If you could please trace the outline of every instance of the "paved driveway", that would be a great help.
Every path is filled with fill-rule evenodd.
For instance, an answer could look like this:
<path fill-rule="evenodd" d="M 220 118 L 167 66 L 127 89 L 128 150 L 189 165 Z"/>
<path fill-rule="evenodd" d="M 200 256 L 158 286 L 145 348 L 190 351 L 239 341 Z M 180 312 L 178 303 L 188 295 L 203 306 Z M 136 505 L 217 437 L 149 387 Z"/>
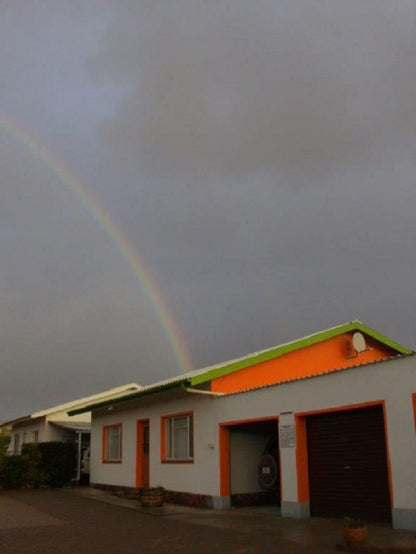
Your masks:
<path fill-rule="evenodd" d="M 237 510 L 220 513 L 209 510 L 200 510 L 172 507 L 156 513 L 142 513 L 135 502 L 119 499 L 113 500 L 100 493 L 84 496 L 78 492 L 67 490 L 23 490 L 2 492 L 0 496 L 0 554 L 26 553 L 33 554 L 64 553 L 113 554 L 181 553 L 212 554 L 216 553 L 243 554 L 327 554 L 336 552 L 335 544 L 340 537 L 340 522 L 328 520 L 291 520 L 279 518 L 273 513 Z M 390 537 L 395 538 L 396 544 L 416 544 L 415 533 L 400 533 L 381 528 L 376 531 L 384 542 Z"/>

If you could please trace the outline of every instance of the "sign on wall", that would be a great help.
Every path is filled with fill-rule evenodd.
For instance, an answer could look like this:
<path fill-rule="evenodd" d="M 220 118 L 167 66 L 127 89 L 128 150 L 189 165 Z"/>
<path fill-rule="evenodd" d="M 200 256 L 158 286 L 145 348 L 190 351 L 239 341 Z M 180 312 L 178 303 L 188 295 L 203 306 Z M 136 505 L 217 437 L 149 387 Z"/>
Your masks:
<path fill-rule="evenodd" d="M 279 428 L 279 438 L 280 448 L 290 448 L 295 447 L 295 424 L 288 424 L 286 425 L 281 425 Z"/>

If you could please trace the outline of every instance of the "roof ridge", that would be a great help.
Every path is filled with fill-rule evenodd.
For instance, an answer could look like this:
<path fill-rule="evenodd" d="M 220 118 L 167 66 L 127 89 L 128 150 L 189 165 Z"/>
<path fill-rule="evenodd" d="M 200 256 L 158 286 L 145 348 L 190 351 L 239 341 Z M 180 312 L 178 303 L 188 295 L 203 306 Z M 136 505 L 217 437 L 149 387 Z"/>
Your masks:
<path fill-rule="evenodd" d="M 304 340 L 310 339 L 335 330 L 340 329 L 352 324 L 364 325 L 361 320 L 356 319 L 335 326 L 294 339 L 269 347 L 246 354 L 241 356 L 200 368 L 150 384 L 143 387 L 145 388 L 152 387 L 180 377 L 190 377 L 202 374 L 215 369 L 219 369 L 225 366 L 251 358 L 272 351 L 297 343 Z"/>
<path fill-rule="evenodd" d="M 67 408 L 74 406 L 81 405 L 96 398 L 98 402 L 101 398 L 103 401 L 105 397 L 110 395 L 119 393 L 121 394 L 125 393 L 128 394 L 129 390 L 135 388 L 135 391 L 141 390 L 143 387 L 135 383 L 129 383 L 129 384 L 111 388 L 101 392 L 90 395 L 77 399 L 60 404 L 41 410 L 34 412 L 29 415 L 30 418 L 34 418 L 46 416 L 54 413 L 55 412 L 63 411 Z"/>
<path fill-rule="evenodd" d="M 277 346 L 262 350 L 231 360 L 182 374 L 145 386 L 142 390 L 118 397 L 117 399 L 99 402 L 80 409 L 70 410 L 70 415 L 84 412 L 88 410 L 95 409 L 122 402 L 127 402 L 136 398 L 175 388 L 199 385 L 207 382 L 215 378 L 224 376 L 230 373 L 293 351 L 331 338 L 340 334 L 354 330 L 361 331 L 381 342 L 399 354 L 411 354 L 412 352 L 378 332 L 368 327 L 357 319 L 329 328 Z"/>

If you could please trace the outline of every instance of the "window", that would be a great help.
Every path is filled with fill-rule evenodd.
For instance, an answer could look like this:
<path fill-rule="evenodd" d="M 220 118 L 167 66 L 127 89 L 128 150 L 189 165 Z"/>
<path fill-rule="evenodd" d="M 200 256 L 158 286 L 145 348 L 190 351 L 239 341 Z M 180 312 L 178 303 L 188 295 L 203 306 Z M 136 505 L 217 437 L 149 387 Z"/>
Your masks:
<path fill-rule="evenodd" d="M 162 461 L 169 462 L 193 462 L 193 417 L 192 413 L 185 413 L 162 417 Z"/>
<path fill-rule="evenodd" d="M 14 446 L 13 451 L 14 449 L 14 454 L 19 454 L 20 452 L 20 438 L 19 434 L 15 434 L 14 437 Z"/>
<path fill-rule="evenodd" d="M 103 462 L 117 463 L 121 462 L 122 454 L 122 423 L 110 425 L 103 427 L 103 457 L 102 455 Z"/>
<path fill-rule="evenodd" d="M 36 444 L 38 443 L 39 437 L 39 432 L 40 431 L 37 430 L 33 431 L 32 438 L 33 439 L 32 442 Z"/>

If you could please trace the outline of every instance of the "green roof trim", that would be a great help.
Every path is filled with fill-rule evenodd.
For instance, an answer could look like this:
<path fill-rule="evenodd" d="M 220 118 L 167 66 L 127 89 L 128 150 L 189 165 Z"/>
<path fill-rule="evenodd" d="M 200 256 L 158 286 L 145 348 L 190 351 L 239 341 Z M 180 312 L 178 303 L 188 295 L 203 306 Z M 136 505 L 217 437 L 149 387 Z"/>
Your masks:
<path fill-rule="evenodd" d="M 289 353 L 324 341 L 345 333 L 353 331 L 359 331 L 386 346 L 401 355 L 409 355 L 413 352 L 357 320 L 349 322 L 282 345 L 258 352 L 236 360 L 209 368 L 204 371 L 203 369 L 180 376 L 146 387 L 142 390 L 112 399 L 88 405 L 82 408 L 68 411 L 69 416 L 75 415 L 117 404 L 126 403 L 150 395 L 175 389 L 181 389 L 202 384 L 227 375 L 234 372 L 281 356 Z"/>
<path fill-rule="evenodd" d="M 213 379 L 225 376 L 233 372 L 283 355 L 294 351 L 329 339 L 344 333 L 352 331 L 360 331 L 373 338 L 399 353 L 405 355 L 410 354 L 413 352 L 378 332 L 368 327 L 358 320 L 356 320 L 324 331 L 322 331 L 304 338 L 287 343 L 236 361 L 213 369 L 191 378 L 191 382 L 192 386 L 200 384 Z"/>
<path fill-rule="evenodd" d="M 190 386 L 192 382 L 187 378 L 174 382 L 161 384 L 150 388 L 144 388 L 144 389 L 131 394 L 96 403 L 75 410 L 67 411 L 69 416 L 75 415 L 98 409 L 107 407 L 116 404 L 126 403 L 136 399 L 168 390 Z"/>

